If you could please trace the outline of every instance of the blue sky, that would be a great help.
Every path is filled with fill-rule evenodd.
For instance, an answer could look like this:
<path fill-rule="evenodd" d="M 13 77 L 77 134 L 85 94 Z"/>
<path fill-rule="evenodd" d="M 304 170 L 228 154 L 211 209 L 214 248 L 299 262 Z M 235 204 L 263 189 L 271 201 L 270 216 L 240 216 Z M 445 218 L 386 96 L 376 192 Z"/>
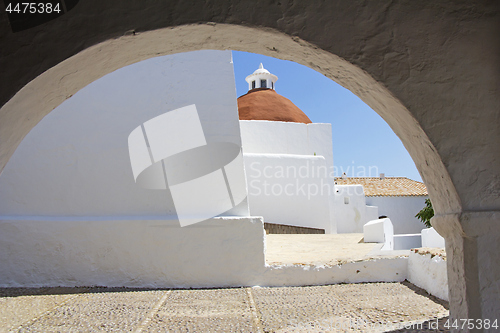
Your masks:
<path fill-rule="evenodd" d="M 340 174 L 345 171 L 348 176 L 378 176 L 378 173 L 383 173 L 387 176 L 401 176 L 420 181 L 422 181 L 413 161 L 401 142 L 384 120 L 367 105 L 351 92 L 319 73 L 305 66 L 289 61 L 281 60 L 257 54 L 232 51 L 237 93 L 238 97 L 246 93 L 249 87 L 244 78 L 257 69 L 261 61 L 267 70 L 279 77 L 276 83 L 276 92 L 289 99 L 303 111 L 314 122 L 332 124 L 333 157 L 336 169 Z"/>

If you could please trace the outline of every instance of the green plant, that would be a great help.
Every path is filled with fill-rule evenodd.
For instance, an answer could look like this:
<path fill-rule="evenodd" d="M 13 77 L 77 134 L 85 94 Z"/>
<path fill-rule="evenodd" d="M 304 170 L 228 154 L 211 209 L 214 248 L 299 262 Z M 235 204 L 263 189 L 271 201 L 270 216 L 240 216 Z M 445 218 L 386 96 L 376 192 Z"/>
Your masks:
<path fill-rule="evenodd" d="M 430 199 L 426 199 L 425 202 L 426 206 L 415 215 L 415 217 L 422 221 L 425 225 L 428 228 L 432 227 L 431 223 L 430 222 L 431 219 L 434 215 L 434 211 Z"/>

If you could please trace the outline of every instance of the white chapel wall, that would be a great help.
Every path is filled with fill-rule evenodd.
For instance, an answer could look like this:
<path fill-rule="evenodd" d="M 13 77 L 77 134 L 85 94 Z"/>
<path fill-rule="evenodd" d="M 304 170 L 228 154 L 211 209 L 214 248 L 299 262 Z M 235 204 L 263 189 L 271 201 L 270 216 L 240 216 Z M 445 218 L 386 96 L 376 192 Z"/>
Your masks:
<path fill-rule="evenodd" d="M 324 156 L 330 175 L 329 173 L 330 178 L 334 179 L 333 168 L 334 163 L 333 156 L 332 129 L 331 124 L 327 123 L 310 123 L 312 124 L 307 124 L 309 149 L 311 151 L 317 155 Z"/>
<path fill-rule="evenodd" d="M 243 149 L 244 153 L 277 154 L 285 154 L 308 155 L 324 156 L 329 168 L 333 165 L 332 138 L 331 124 L 319 123 L 314 123 L 310 124 L 287 122 L 256 120 L 240 120 L 241 133 Z"/>
<path fill-rule="evenodd" d="M 255 120 L 240 120 L 244 156 L 253 155 L 245 158 L 248 188 L 253 187 L 253 191 L 249 199 L 251 215 L 263 215 L 266 222 L 312 227 L 325 229 L 327 233 L 336 233 L 336 228 L 334 216 L 334 186 L 332 136 L 331 124 L 317 123 L 305 124 L 301 123 Z M 301 184 L 296 195 L 270 198 L 263 195 L 264 189 L 256 189 L 263 184 L 262 173 L 256 166 L 253 173 L 249 173 L 250 164 L 258 165 L 270 160 L 274 167 L 291 168 L 305 168 L 308 158 L 309 176 L 298 179 L 288 178 L 274 180 L 275 183 L 285 185 L 297 182 Z M 322 174 L 321 180 L 315 179 L 312 168 L 319 169 Z M 301 194 L 301 185 L 310 189 L 307 194 Z M 272 154 L 280 155 L 274 158 L 267 156 Z M 316 188 L 321 189 L 319 194 L 314 192 Z M 318 157 L 324 160 L 320 166 Z M 295 218 L 288 212 L 296 212 Z M 259 173 L 258 181 L 253 178 Z M 328 214 L 329 222 L 325 221 Z M 299 198 L 306 200 L 302 203 Z M 330 213 L 324 212 L 326 208 Z M 314 220 L 311 216 L 317 216 Z M 267 155 L 258 157 L 257 155 Z"/>
<path fill-rule="evenodd" d="M 324 229 L 326 233 L 336 232 L 331 223 L 330 206 L 329 201 L 333 188 L 326 175 L 326 163 L 324 157 L 320 156 L 280 154 L 252 154 L 246 153 L 244 157 L 248 191 L 248 199 L 251 216 L 263 216 L 266 222 L 305 227 Z"/>

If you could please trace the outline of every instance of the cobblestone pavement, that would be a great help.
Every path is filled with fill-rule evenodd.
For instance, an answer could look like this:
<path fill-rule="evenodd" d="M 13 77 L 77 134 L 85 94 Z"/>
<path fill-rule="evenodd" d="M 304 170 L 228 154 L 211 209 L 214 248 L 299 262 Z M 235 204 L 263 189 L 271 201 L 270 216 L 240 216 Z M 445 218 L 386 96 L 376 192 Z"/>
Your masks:
<path fill-rule="evenodd" d="M 0 289 L 0 332 L 239 332 L 433 332 L 438 319 L 442 330 L 448 313 L 447 303 L 429 295 L 424 291 L 407 282 L 399 283 L 368 283 L 302 287 L 203 289 L 179 290 L 137 290 L 121 288 L 10 288 Z"/>

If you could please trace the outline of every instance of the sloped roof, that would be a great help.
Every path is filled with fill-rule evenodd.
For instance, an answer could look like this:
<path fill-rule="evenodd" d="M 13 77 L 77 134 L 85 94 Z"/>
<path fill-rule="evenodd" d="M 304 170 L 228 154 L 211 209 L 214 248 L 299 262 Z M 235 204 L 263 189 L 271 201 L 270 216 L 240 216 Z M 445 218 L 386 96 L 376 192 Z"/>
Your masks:
<path fill-rule="evenodd" d="M 386 177 L 383 179 L 376 177 L 348 177 L 344 179 L 338 178 L 334 179 L 338 185 L 362 185 L 366 196 L 427 196 L 428 194 L 427 189 L 424 183 L 404 177 Z"/>
<path fill-rule="evenodd" d="M 246 94 L 241 96 L 237 99 L 239 115 L 239 120 L 257 120 L 278 121 L 304 123 L 311 123 L 311 121 L 303 111 L 301 110 L 288 99 L 278 94 L 273 89 L 265 88 L 257 88 L 251 90 Z"/>

